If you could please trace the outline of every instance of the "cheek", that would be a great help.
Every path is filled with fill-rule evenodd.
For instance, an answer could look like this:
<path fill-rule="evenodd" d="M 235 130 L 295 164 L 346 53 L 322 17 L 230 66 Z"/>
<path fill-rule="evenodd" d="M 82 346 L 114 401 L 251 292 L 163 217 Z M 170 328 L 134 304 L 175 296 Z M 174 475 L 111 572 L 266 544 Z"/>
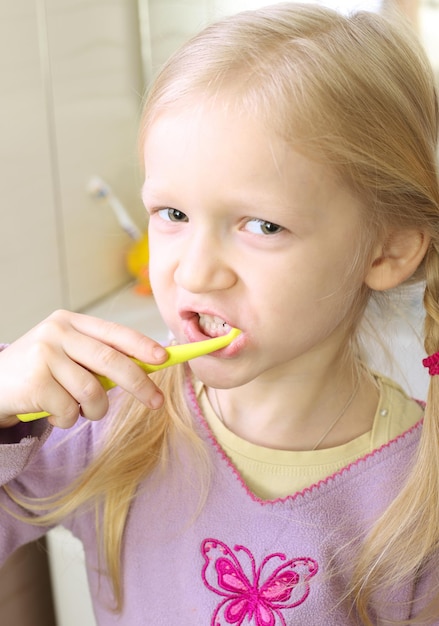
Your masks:
<path fill-rule="evenodd" d="M 149 237 L 149 268 L 151 285 L 155 286 L 156 288 L 160 286 L 160 283 L 164 281 L 169 273 L 172 261 L 170 257 L 168 246 L 155 234 L 150 232 Z"/>
<path fill-rule="evenodd" d="M 149 247 L 149 262 L 148 266 L 149 276 L 150 282 L 154 292 L 159 285 L 159 270 L 158 272 L 159 267 L 158 258 L 156 252 L 155 246 L 151 244 L 150 240 Z"/>
<path fill-rule="evenodd" d="M 170 296 L 169 281 L 167 275 L 166 264 L 161 261 L 159 255 L 152 254 L 150 255 L 149 270 L 149 279 L 151 287 L 157 306 L 161 309 L 166 300 L 168 293 Z"/>
<path fill-rule="evenodd" d="M 342 320 L 362 292 L 362 278 L 359 272 L 352 271 L 352 260 L 343 255 L 343 258 L 332 257 L 332 261 L 323 262 L 310 259 L 307 266 L 294 264 L 295 270 L 283 272 L 284 280 L 278 284 L 277 290 L 270 290 L 268 286 L 265 294 L 266 300 L 272 302 L 272 308 L 279 312 L 286 311 L 302 320 L 314 321 L 318 319 L 322 325 L 326 327 L 326 319 L 330 326 L 335 322 Z"/>

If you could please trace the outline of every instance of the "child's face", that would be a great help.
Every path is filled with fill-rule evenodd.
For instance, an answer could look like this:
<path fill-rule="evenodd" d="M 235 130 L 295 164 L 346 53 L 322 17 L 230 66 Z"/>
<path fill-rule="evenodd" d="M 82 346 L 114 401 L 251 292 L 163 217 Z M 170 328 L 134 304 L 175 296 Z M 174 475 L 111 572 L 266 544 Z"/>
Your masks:
<path fill-rule="evenodd" d="M 146 139 L 144 201 L 150 216 L 150 276 L 156 301 L 166 323 L 179 342 L 201 340 L 227 331 L 222 322 L 242 329 L 242 335 L 230 346 L 219 353 L 197 359 L 190 364 L 196 374 L 209 386 L 237 386 L 261 377 L 306 372 L 334 359 L 344 336 L 342 325 L 347 318 L 354 298 L 364 281 L 361 272 L 353 269 L 359 250 L 360 211 L 358 202 L 335 178 L 330 169 L 307 159 L 250 117 L 229 114 L 213 106 L 202 110 L 186 108 L 164 114 L 153 123 Z"/>

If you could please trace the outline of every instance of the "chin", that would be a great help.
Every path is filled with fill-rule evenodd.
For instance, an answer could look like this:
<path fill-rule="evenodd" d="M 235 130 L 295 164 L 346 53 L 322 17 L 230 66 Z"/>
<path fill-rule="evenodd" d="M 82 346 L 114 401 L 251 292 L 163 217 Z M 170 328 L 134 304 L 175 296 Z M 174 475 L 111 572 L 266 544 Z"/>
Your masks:
<path fill-rule="evenodd" d="M 244 385 L 252 380 L 248 375 L 238 371 L 231 362 L 223 362 L 217 366 L 214 364 L 210 367 L 204 363 L 192 361 L 189 365 L 192 372 L 195 377 L 208 387 L 220 389 L 230 389 Z M 206 358 L 201 356 L 200 361 Z"/>

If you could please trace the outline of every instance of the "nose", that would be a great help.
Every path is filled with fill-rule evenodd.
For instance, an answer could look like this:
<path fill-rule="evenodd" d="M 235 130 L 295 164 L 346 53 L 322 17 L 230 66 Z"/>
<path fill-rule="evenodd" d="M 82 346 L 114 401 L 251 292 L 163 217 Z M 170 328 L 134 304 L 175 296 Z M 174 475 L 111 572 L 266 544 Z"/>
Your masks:
<path fill-rule="evenodd" d="M 228 289 L 236 283 L 237 276 L 232 267 L 227 247 L 220 237 L 210 236 L 205 233 L 199 233 L 186 240 L 183 248 L 180 252 L 178 262 L 174 274 L 174 279 L 177 285 L 192 293 L 207 293 L 212 291 Z"/>

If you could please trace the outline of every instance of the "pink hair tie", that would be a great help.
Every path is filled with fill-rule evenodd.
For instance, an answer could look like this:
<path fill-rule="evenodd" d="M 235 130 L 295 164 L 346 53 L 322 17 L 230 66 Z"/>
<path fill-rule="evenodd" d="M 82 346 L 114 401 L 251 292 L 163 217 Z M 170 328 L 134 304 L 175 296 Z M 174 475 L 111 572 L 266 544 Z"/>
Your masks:
<path fill-rule="evenodd" d="M 439 373 L 439 352 L 437 352 L 422 360 L 424 367 L 428 368 L 430 376 L 438 375 Z"/>

